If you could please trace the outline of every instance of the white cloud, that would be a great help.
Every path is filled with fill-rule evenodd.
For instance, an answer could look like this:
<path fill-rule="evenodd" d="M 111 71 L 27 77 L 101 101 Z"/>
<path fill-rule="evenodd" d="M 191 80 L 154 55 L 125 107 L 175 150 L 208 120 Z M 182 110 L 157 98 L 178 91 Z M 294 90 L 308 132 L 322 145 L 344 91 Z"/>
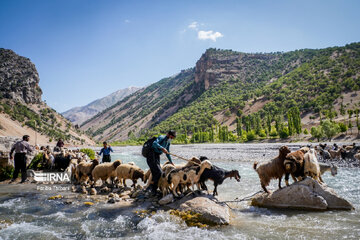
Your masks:
<path fill-rule="evenodd" d="M 196 22 L 192 22 L 189 26 L 188 24 L 188 28 L 196 30 L 198 30 L 198 28 L 199 24 L 195 21 Z"/>
<path fill-rule="evenodd" d="M 127 23 L 130 23 L 130 20 L 127 19 L 123 22 Z"/>
<path fill-rule="evenodd" d="M 224 37 L 222 36 L 224 35 L 219 32 L 213 32 L 212 30 L 208 31 L 202 31 L 202 30 L 198 32 L 198 39 L 203 40 L 207 40 L 209 39 L 215 42 L 217 38 L 219 38 Z"/>

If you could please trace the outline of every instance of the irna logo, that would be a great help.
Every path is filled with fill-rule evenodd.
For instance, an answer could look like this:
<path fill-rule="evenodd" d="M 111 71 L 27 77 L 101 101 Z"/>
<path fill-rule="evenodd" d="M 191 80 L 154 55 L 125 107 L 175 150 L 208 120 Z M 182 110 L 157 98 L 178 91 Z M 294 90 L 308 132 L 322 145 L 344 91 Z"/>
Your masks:
<path fill-rule="evenodd" d="M 69 173 L 65 172 L 45 172 L 47 173 L 42 172 L 40 173 L 32 170 L 28 172 L 30 176 L 34 177 L 34 180 L 38 182 L 71 182 L 70 178 Z"/>

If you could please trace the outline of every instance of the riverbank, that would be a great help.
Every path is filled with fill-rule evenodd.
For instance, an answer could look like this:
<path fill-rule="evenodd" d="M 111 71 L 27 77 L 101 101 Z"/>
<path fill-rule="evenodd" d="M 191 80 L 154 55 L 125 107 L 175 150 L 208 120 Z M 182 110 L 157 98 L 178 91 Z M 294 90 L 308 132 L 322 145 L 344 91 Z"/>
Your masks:
<path fill-rule="evenodd" d="M 201 228 L 188 226 L 184 220 L 163 210 L 140 212 L 149 208 L 143 204 L 140 208 L 132 208 L 133 203 L 129 201 L 130 207 L 121 207 L 122 202 L 113 204 L 107 203 L 107 193 L 102 201 L 95 201 L 99 196 L 88 195 L 66 191 L 56 191 L 36 190 L 36 184 L 0 184 L 0 238 L 7 239 L 27 239 L 31 238 L 52 239 L 89 239 L 99 238 L 140 239 L 197 239 L 201 238 L 222 239 L 333 239 L 360 239 L 360 188 L 358 184 L 360 169 L 339 167 L 337 177 L 332 177 L 329 173 L 325 173 L 323 177 L 326 184 L 354 205 L 355 211 L 342 211 L 312 212 L 293 210 L 268 209 L 249 206 L 249 202 L 228 203 L 232 209 L 230 224 L 226 226 Z M 229 170 L 234 169 L 239 171 L 242 180 L 238 183 L 233 179 L 228 179 L 218 187 L 219 201 L 233 200 L 237 198 L 243 198 L 261 190 L 258 176 L 252 168 L 252 161 L 257 160 L 265 161 L 277 155 L 278 144 L 237 144 L 233 145 L 225 144 L 199 144 L 195 145 L 180 145 L 172 146 L 172 151 L 180 155 L 207 155 L 215 165 Z M 148 169 L 145 159 L 140 154 L 140 146 L 116 147 L 112 156 L 113 160 L 120 159 L 124 162 L 134 162 L 143 169 Z M 277 190 L 277 181 L 272 180 L 268 190 Z M 70 205 L 67 201 L 67 196 L 77 196 Z M 60 194 L 65 198 L 50 200 L 48 198 Z M 207 185 L 211 192 L 214 186 L 210 180 Z M 84 202 L 93 202 L 93 205 L 88 205 Z M 174 158 L 176 163 L 183 162 Z M 297 145 L 290 144 L 291 149 Z M 165 161 L 162 155 L 161 163 Z M 264 148 L 266 152 L 264 157 Z"/>

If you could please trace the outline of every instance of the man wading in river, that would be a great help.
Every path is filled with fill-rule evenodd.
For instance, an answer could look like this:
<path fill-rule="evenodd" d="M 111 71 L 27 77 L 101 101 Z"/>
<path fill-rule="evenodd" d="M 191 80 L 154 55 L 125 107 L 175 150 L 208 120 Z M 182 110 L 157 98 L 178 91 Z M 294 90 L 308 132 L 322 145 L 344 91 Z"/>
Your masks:
<path fill-rule="evenodd" d="M 162 135 L 160 136 L 153 142 L 149 152 L 147 155 L 147 163 L 151 171 L 153 184 L 150 185 L 148 190 L 151 190 L 152 194 L 156 195 L 157 191 L 158 181 L 162 173 L 162 171 L 160 165 L 160 154 L 165 153 L 170 163 L 174 165 L 172 162 L 171 156 L 169 154 L 170 150 L 170 144 L 172 140 L 176 137 L 176 132 L 172 130 L 170 130 L 167 134 L 166 136 Z"/>
<path fill-rule="evenodd" d="M 15 150 L 15 154 L 14 165 L 15 167 L 13 175 L 11 182 L 14 182 L 16 179 L 20 170 L 21 170 L 21 175 L 22 179 L 21 183 L 27 181 L 26 164 L 26 153 L 30 152 L 34 151 L 33 150 L 29 143 L 28 144 L 30 138 L 28 135 L 24 135 L 22 141 L 17 141 L 19 142 L 15 143 L 11 149 L 10 156 L 11 161 L 13 158 L 12 154 Z"/>
<path fill-rule="evenodd" d="M 101 156 L 99 155 L 103 154 L 102 162 L 104 163 L 105 162 L 111 162 L 110 150 L 112 153 L 113 151 L 110 145 L 108 146 L 107 147 L 107 142 L 103 142 L 103 147 L 98 155 Z"/>

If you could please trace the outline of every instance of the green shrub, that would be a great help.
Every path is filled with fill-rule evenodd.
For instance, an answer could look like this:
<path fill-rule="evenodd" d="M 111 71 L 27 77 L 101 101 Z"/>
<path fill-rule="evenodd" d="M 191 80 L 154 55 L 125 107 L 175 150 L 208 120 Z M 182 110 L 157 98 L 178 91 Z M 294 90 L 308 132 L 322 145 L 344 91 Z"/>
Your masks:
<path fill-rule="evenodd" d="M 259 135 L 258 133 L 259 137 L 260 137 L 264 138 L 268 136 L 267 135 L 264 129 L 262 129 L 259 131 Z"/>
<path fill-rule="evenodd" d="M 271 132 L 270 130 L 269 136 L 274 137 L 276 137 L 278 134 L 276 128 L 273 126 L 271 126 Z"/>
<path fill-rule="evenodd" d="M 87 155 L 91 160 L 95 159 L 95 154 L 94 150 L 87 148 L 82 148 L 84 149 L 80 149 L 80 152 L 82 152 L 86 154 L 87 154 Z"/>
<path fill-rule="evenodd" d="M 288 127 L 284 127 L 280 130 L 279 134 L 280 138 L 283 138 L 284 139 L 289 137 L 289 132 Z"/>
<path fill-rule="evenodd" d="M 348 128 L 347 125 L 341 122 L 338 123 L 340 129 L 340 133 L 341 131 L 342 133 L 347 131 Z"/>
<path fill-rule="evenodd" d="M 252 141 L 256 139 L 256 135 L 254 131 L 252 130 L 253 131 L 249 131 L 247 134 L 247 141 Z"/>
<path fill-rule="evenodd" d="M 43 159 L 43 155 L 44 154 L 40 153 L 36 155 L 35 155 L 28 167 L 29 169 L 33 169 L 36 170 L 42 167 L 41 164 L 41 163 Z"/>
<path fill-rule="evenodd" d="M 309 133 L 307 129 L 305 128 L 303 132 L 305 135 L 308 135 Z"/>
<path fill-rule="evenodd" d="M 5 181 L 3 180 L 11 179 L 13 175 L 14 168 L 11 166 L 7 166 L 5 167 L 1 167 L 0 170 L 0 181 Z"/>

